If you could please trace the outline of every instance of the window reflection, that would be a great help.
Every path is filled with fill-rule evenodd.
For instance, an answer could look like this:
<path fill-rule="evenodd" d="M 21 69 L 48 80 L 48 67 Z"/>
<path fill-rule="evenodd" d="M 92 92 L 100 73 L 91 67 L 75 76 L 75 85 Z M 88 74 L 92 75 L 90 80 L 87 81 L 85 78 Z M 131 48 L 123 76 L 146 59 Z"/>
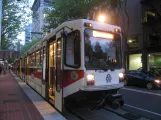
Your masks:
<path fill-rule="evenodd" d="M 85 35 L 85 60 L 86 68 L 89 69 L 93 69 L 91 68 L 98 69 L 99 69 L 105 66 L 108 66 L 110 68 L 114 68 L 119 67 L 121 61 L 120 56 L 121 58 L 121 51 L 120 40 L 120 36 L 118 40 L 114 39 L 116 40 L 101 38 L 97 38 L 92 36 L 92 30 L 86 30 Z"/>

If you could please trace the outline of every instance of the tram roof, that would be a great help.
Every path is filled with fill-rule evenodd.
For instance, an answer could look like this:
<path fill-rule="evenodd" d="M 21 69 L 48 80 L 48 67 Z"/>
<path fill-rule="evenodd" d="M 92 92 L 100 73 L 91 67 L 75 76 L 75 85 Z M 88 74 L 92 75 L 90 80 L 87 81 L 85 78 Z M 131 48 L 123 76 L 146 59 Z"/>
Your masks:
<path fill-rule="evenodd" d="M 81 24 L 81 25 L 86 22 L 89 23 L 96 25 L 100 24 L 100 22 L 91 20 L 83 19 L 78 19 L 74 20 L 71 20 L 63 22 L 63 23 L 56 28 L 51 32 L 48 34 L 42 39 L 29 49 L 27 52 L 33 51 L 34 49 L 38 49 L 39 44 L 40 46 L 44 43 L 43 42 L 48 40 L 55 35 L 57 31 L 58 31 L 62 28 L 66 26 L 70 27 L 68 26 L 74 26 L 74 24 Z M 108 25 L 108 27 L 122 29 L 118 26 L 105 23 L 101 23 L 102 26 L 101 27 L 103 26 L 105 29 Z"/>
<path fill-rule="evenodd" d="M 54 34 L 62 28 L 66 26 L 68 26 L 68 27 L 73 25 L 76 24 L 81 24 L 81 25 L 86 22 L 87 23 L 91 23 L 96 25 L 97 23 L 97 25 L 100 24 L 100 22 L 91 20 L 83 19 L 75 19 L 77 20 L 72 20 L 63 22 L 63 23 L 56 28 L 55 29 L 54 31 L 45 36 L 45 39 L 49 39 L 54 35 L 56 35 Z M 105 26 L 106 27 L 107 26 L 113 28 L 122 29 L 118 26 L 105 23 L 101 23 L 101 24 L 102 26 L 100 27 Z"/>

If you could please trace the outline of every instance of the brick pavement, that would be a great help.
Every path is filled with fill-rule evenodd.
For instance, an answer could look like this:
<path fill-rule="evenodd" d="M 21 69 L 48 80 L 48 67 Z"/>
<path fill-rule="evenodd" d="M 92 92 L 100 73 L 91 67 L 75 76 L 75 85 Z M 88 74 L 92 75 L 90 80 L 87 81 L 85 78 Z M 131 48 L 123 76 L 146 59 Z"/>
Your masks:
<path fill-rule="evenodd" d="M 5 74 L 7 75 L 0 75 L 0 120 L 43 120 L 43 118 L 34 105 L 29 98 L 24 92 L 12 75 L 9 73 Z"/>

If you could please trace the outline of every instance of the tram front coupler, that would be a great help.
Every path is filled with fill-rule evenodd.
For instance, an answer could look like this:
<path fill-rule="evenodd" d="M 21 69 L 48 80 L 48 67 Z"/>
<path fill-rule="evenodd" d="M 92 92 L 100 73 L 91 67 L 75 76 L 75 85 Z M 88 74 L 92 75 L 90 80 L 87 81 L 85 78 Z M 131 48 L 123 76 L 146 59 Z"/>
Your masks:
<path fill-rule="evenodd" d="M 108 105 L 112 108 L 115 109 L 119 108 L 124 105 L 124 101 L 121 94 L 115 93 L 117 94 L 111 94 L 106 97 L 106 101 L 107 105 Z"/>

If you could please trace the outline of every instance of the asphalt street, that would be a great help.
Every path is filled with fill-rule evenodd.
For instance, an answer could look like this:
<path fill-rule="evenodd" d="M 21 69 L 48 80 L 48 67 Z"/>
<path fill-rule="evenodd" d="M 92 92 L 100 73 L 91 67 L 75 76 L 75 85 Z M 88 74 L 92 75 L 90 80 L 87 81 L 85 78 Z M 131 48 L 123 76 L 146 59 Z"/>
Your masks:
<path fill-rule="evenodd" d="M 129 86 L 121 89 L 120 92 L 122 94 L 125 101 L 125 105 L 124 105 L 123 109 L 133 113 L 137 114 L 146 118 L 148 118 L 154 120 L 161 120 L 161 90 L 148 90 L 145 88 L 133 87 Z"/>

